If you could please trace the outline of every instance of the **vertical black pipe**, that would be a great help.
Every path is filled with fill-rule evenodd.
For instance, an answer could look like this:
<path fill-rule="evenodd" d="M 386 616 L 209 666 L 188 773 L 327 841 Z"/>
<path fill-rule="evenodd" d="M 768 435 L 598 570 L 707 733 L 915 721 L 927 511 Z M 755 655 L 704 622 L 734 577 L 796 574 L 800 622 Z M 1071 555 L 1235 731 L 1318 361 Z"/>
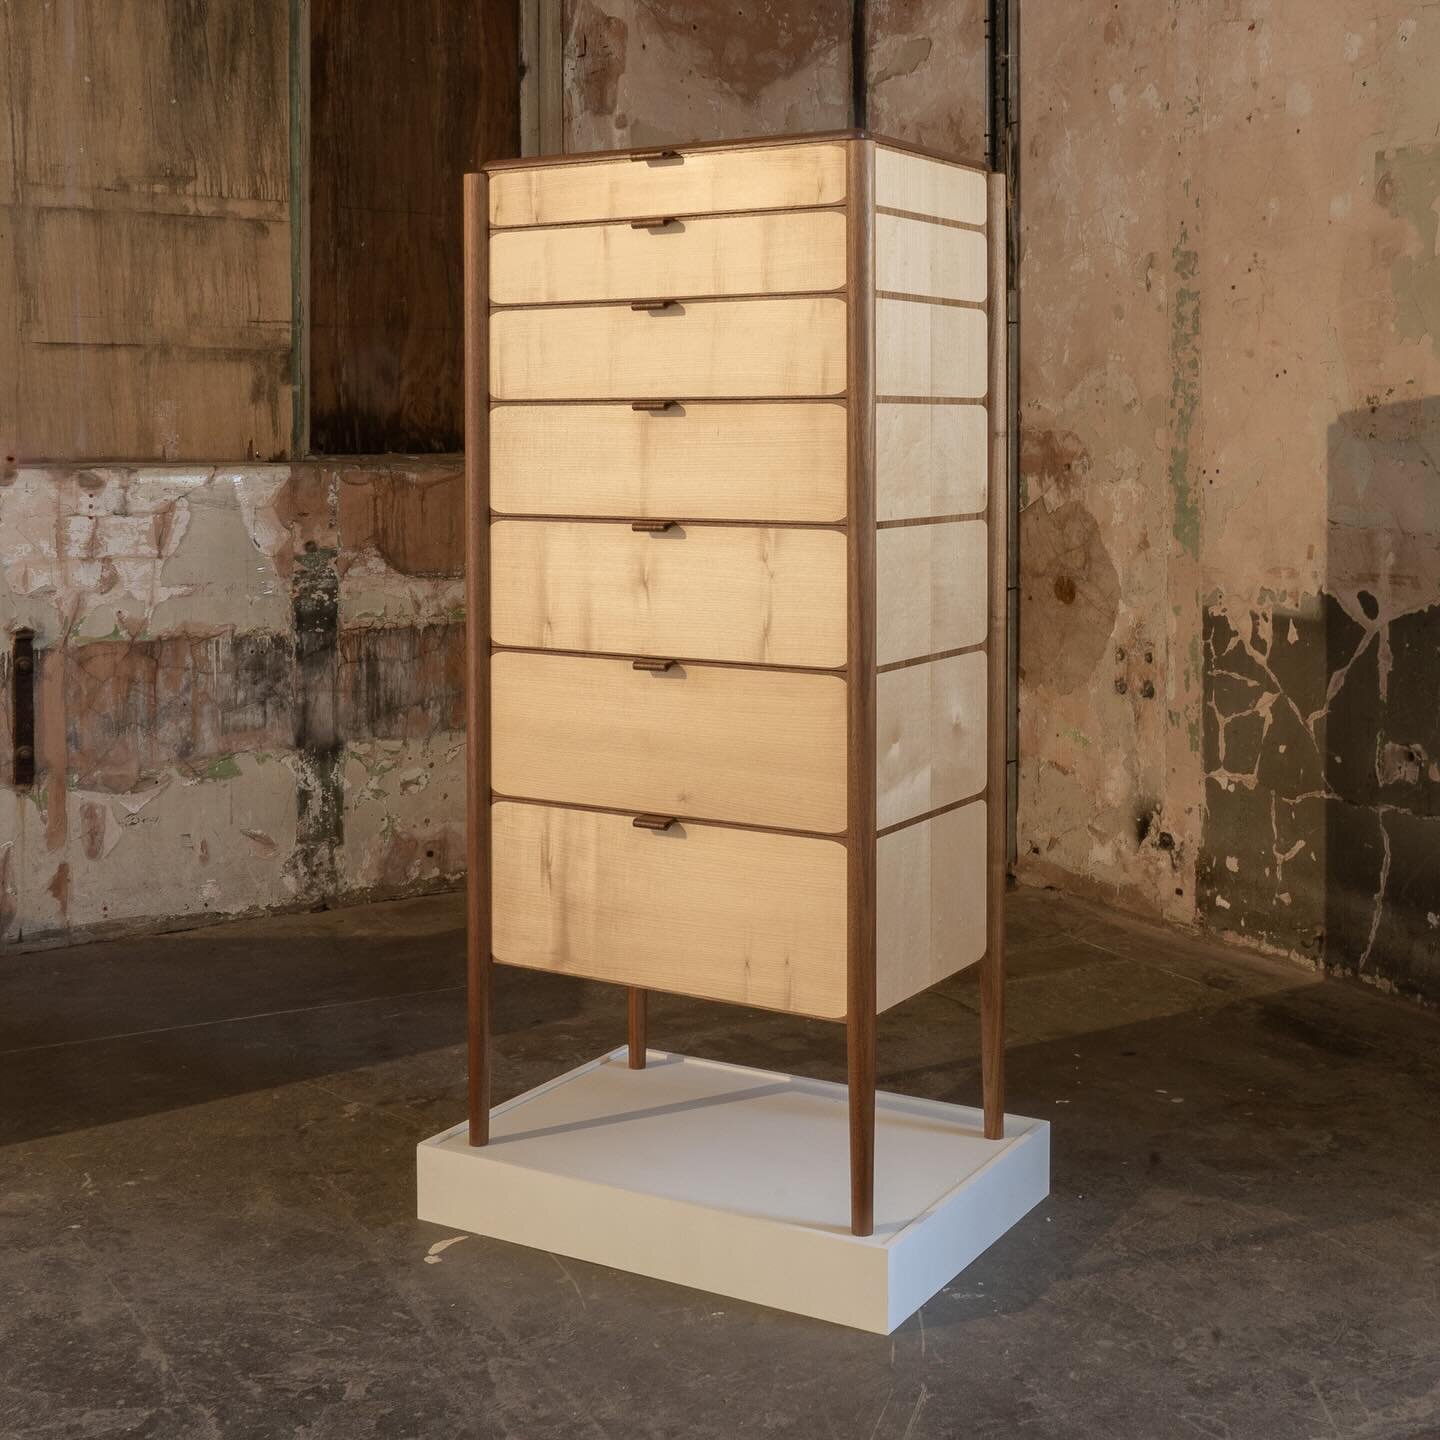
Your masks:
<path fill-rule="evenodd" d="M 852 37 L 851 41 L 852 81 L 852 126 L 863 131 L 868 126 L 868 94 L 866 16 L 865 0 L 852 0 Z"/>

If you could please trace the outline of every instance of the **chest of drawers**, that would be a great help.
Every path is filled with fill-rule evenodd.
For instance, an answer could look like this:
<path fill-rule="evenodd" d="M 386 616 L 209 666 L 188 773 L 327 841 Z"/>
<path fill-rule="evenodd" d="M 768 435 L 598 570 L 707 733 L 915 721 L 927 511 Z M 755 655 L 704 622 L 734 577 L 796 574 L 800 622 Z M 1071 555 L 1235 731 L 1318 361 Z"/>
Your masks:
<path fill-rule="evenodd" d="M 628 986 L 632 1065 L 645 1064 L 645 992 L 656 990 L 842 1021 L 848 1034 L 853 1229 L 867 1235 L 872 1224 L 875 1015 L 962 968 L 980 962 L 985 1116 L 993 1139 L 1001 1123 L 1001 896 L 1005 858 L 1003 192 L 986 173 L 858 133 L 499 164 L 466 180 L 466 281 L 470 796 L 471 1143 L 488 1138 L 489 965 L 502 962 Z"/>

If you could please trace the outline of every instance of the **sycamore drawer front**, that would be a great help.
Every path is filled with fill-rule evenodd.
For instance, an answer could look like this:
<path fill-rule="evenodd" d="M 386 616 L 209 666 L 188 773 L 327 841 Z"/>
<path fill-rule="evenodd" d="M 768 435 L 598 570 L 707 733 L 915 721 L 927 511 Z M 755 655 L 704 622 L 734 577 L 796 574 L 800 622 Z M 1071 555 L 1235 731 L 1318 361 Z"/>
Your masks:
<path fill-rule="evenodd" d="M 846 195 L 846 155 L 841 144 L 824 143 L 726 151 L 710 150 L 602 160 L 493 171 L 489 181 L 490 224 L 496 227 L 546 225 L 601 219 L 625 219 L 744 210 L 768 210 L 836 204 Z"/>
<path fill-rule="evenodd" d="M 846 413 L 843 403 L 689 402 L 672 404 L 661 410 L 635 411 L 629 404 L 496 406 L 491 413 L 491 506 L 499 513 L 686 519 L 731 519 L 835 523 L 846 515 Z"/>
<path fill-rule="evenodd" d="M 825 1018 L 842 1018 L 846 1010 L 846 851 L 837 841 L 680 823 L 660 832 L 636 828 L 628 817 L 549 806 L 498 802 L 492 807 L 493 951 L 501 963 Z"/>
<path fill-rule="evenodd" d="M 491 527 L 491 634 L 496 645 L 822 668 L 843 667 L 846 657 L 846 539 L 839 531 L 790 528 L 668 525 L 662 532 L 637 532 L 627 523 L 500 521 Z"/>
<path fill-rule="evenodd" d="M 563 303 L 673 296 L 716 296 L 835 290 L 844 286 L 846 267 L 846 219 L 838 210 L 747 215 L 679 218 L 652 217 L 652 221 L 574 226 L 496 233 L 490 245 L 490 299 L 495 305 Z"/>
<path fill-rule="evenodd" d="M 624 305 L 497 310 L 490 320 L 490 369 L 493 397 L 498 400 L 603 399 L 805 396 L 839 395 L 845 387 L 847 325 L 845 302 L 834 296 L 668 302 L 663 309 L 640 310 Z"/>
<path fill-rule="evenodd" d="M 659 672 L 635 669 L 627 659 L 498 651 L 491 659 L 492 786 L 500 795 L 829 834 L 843 832 L 846 824 L 846 684 L 839 676 L 684 664 Z"/>

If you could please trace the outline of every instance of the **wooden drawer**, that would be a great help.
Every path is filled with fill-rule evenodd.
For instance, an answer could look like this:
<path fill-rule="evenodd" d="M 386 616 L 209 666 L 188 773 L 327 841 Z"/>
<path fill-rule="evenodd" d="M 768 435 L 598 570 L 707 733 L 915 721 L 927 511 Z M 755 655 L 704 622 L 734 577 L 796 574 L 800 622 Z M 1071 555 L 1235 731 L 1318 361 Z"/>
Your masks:
<path fill-rule="evenodd" d="M 565 163 L 518 170 L 500 169 L 491 173 L 489 181 L 490 223 L 496 227 L 556 224 L 599 219 L 627 219 L 663 215 L 687 215 L 739 210 L 768 210 L 834 204 L 846 198 L 846 157 L 842 144 L 827 143 L 727 151 L 703 150 L 657 158 L 624 158 Z"/>
<path fill-rule="evenodd" d="M 846 220 L 843 211 L 813 211 L 668 220 L 665 224 L 617 223 L 496 233 L 490 245 L 490 300 L 498 305 L 783 293 L 841 289 L 846 279 Z"/>
<path fill-rule="evenodd" d="M 491 414 L 491 505 L 496 512 L 516 514 L 840 522 L 846 515 L 846 411 L 843 404 L 690 402 L 655 412 L 635 412 L 628 404 L 496 407 Z"/>
<path fill-rule="evenodd" d="M 492 314 L 490 326 L 490 370 L 493 395 L 497 400 L 828 396 L 844 391 L 846 364 L 846 306 L 842 299 L 829 296 L 746 300 L 707 300 L 672 303 L 662 310 L 637 310 L 627 306 L 501 310 Z"/>
<path fill-rule="evenodd" d="M 846 686 L 837 676 L 688 665 L 657 673 L 633 669 L 629 660 L 500 651 L 491 661 L 492 785 L 504 795 L 833 834 L 846 826 Z"/>
<path fill-rule="evenodd" d="M 835 841 L 688 824 L 659 833 L 636 829 L 627 817 L 546 806 L 499 802 L 492 807 L 493 952 L 502 963 L 826 1018 L 842 1018 L 846 1008 L 846 851 Z"/>
<path fill-rule="evenodd" d="M 760 527 L 672 526 L 660 533 L 637 533 L 624 523 L 501 521 L 491 527 L 491 638 L 500 645 L 811 667 L 843 667 L 846 657 L 846 540 L 836 531 Z"/>

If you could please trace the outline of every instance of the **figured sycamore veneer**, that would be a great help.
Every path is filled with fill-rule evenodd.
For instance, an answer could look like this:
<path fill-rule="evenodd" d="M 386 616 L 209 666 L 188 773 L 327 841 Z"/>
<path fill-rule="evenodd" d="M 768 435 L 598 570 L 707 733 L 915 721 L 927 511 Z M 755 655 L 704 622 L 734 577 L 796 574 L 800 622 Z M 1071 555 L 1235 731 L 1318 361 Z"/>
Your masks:
<path fill-rule="evenodd" d="M 877 214 L 875 238 L 876 290 L 896 293 L 979 303 L 986 298 L 988 256 L 986 238 L 983 233 L 890 214 Z"/>
<path fill-rule="evenodd" d="M 894 397 L 983 398 L 987 387 L 987 320 L 983 311 L 913 301 L 882 298 L 876 301 L 875 384 L 877 398 Z"/>
<path fill-rule="evenodd" d="M 612 218 L 623 219 L 747 210 L 772 210 L 836 204 L 845 198 L 846 154 L 843 144 L 695 151 L 676 158 L 633 159 L 629 157 L 496 171 L 490 179 L 490 213 L 492 226 L 543 225 Z"/>
<path fill-rule="evenodd" d="M 875 536 L 876 574 L 876 662 L 881 666 L 980 644 L 985 638 L 987 579 L 987 535 L 983 520 L 969 520 L 881 529 Z"/>
<path fill-rule="evenodd" d="M 498 645 L 809 667 L 840 667 L 845 663 L 846 539 L 837 531 L 759 527 L 673 526 L 660 533 L 637 533 L 624 523 L 506 521 L 492 526 L 491 632 Z"/>
<path fill-rule="evenodd" d="M 637 227 L 628 222 L 496 233 L 491 243 L 491 301 L 500 305 L 619 300 L 642 296 L 715 296 L 834 290 L 844 284 L 846 219 L 840 211 L 809 211 L 746 215 L 658 219 L 666 223 Z M 965 233 L 966 239 L 979 241 L 982 294 L 984 273 L 984 238 Z"/>
<path fill-rule="evenodd" d="M 632 410 L 629 404 L 546 406 L 495 406 L 491 412 L 491 504 L 498 513 L 813 522 L 836 522 L 845 519 L 845 409 L 841 403 L 691 402 L 656 413 Z"/>
<path fill-rule="evenodd" d="M 986 785 L 986 656 L 981 652 L 970 653 L 881 673 L 877 681 L 877 785 L 876 824 L 881 830 L 978 794 Z"/>
<path fill-rule="evenodd" d="M 845 830 L 845 681 L 832 675 L 685 664 L 660 673 L 633 669 L 629 660 L 498 651 L 491 663 L 492 783 L 499 794 L 830 834 Z"/>
<path fill-rule="evenodd" d="M 504 963 L 824 1018 L 841 1019 L 845 1011 L 845 849 L 835 841 L 685 823 L 660 832 L 636 829 L 628 817 L 547 806 L 500 802 L 493 807 L 494 957 Z"/>
<path fill-rule="evenodd" d="M 636 310 L 627 305 L 501 310 L 490 316 L 492 395 L 499 400 L 584 398 L 821 396 L 842 393 L 845 383 L 846 306 L 838 297 L 805 297 L 744 300 L 704 300 L 673 303 L 663 310 Z"/>
<path fill-rule="evenodd" d="M 942 515 L 979 514 L 986 505 L 988 448 L 986 408 L 976 405 L 923 405 L 880 402 L 876 406 L 876 520 L 882 522 Z"/>
<path fill-rule="evenodd" d="M 983 855 L 986 841 L 986 801 L 978 800 L 878 838 L 877 847 L 877 1007 L 882 1011 L 982 958 L 986 943 L 985 867 L 974 862 L 977 854 Z"/>
<path fill-rule="evenodd" d="M 893 209 L 938 219 L 985 227 L 987 215 L 986 177 L 982 172 L 945 163 L 880 144 L 875 148 L 875 206 L 882 210 Z"/>

